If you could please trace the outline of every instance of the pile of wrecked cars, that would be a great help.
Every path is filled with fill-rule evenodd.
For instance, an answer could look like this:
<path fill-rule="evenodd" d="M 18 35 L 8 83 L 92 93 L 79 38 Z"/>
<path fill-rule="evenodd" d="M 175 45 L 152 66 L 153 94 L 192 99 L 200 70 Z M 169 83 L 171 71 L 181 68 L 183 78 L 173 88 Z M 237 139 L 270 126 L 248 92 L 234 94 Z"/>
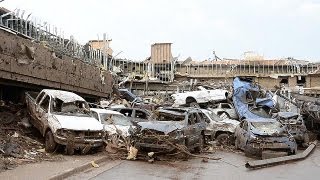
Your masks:
<path fill-rule="evenodd" d="M 73 154 L 77 149 L 86 154 L 90 149 L 102 146 L 109 142 L 110 138 L 120 137 L 129 139 L 130 146 L 134 146 L 138 151 L 170 153 L 183 149 L 192 152 L 201 152 L 205 145 L 214 144 L 225 146 L 234 145 L 236 149 L 242 149 L 246 155 L 251 155 L 262 157 L 268 152 L 286 155 L 296 154 L 298 145 L 307 146 L 309 141 L 308 134 L 303 118 L 297 107 L 290 103 L 277 92 L 273 93 L 264 89 L 250 80 L 236 77 L 233 82 L 233 92 L 222 89 L 209 89 L 199 85 L 196 91 L 192 91 L 172 94 L 173 101 L 170 107 L 154 105 L 147 107 L 141 98 L 126 90 L 120 90 L 121 97 L 127 99 L 127 104 L 112 104 L 112 100 L 107 106 L 88 104 L 82 97 L 70 92 L 46 89 L 37 94 L 30 92 L 26 92 L 26 101 L 32 120 L 32 124 L 37 127 L 45 139 L 45 148 L 47 152 L 53 152 L 58 145 L 64 145 L 68 154 Z"/>
<path fill-rule="evenodd" d="M 238 77 L 233 80 L 233 103 L 241 121 L 240 125 L 237 128 L 235 134 L 235 146 L 245 151 L 246 154 L 256 155 L 261 157 L 265 151 L 276 151 L 290 154 L 296 154 L 298 144 L 307 145 L 309 140 L 306 127 L 305 126 L 302 117 L 299 113 L 285 111 L 284 103 L 284 99 L 282 99 L 272 92 L 263 90 L 260 86 L 247 79 L 242 79 Z"/>

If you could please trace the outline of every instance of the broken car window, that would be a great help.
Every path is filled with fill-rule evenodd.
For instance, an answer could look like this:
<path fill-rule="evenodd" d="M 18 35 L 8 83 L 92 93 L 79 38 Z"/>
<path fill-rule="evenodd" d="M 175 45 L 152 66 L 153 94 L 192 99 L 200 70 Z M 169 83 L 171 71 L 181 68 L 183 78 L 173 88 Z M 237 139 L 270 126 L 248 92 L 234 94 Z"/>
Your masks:
<path fill-rule="evenodd" d="M 97 113 L 92 111 L 92 113 L 91 111 L 92 115 L 95 119 L 99 120 L 99 118 Z M 102 119 L 101 118 L 101 120 L 102 120 Z"/>
<path fill-rule="evenodd" d="M 176 115 L 168 113 L 154 113 L 152 117 L 152 119 L 159 121 L 183 121 L 185 119 L 185 115 L 184 114 L 180 115 Z"/>
<path fill-rule="evenodd" d="M 133 125 L 130 120 L 126 117 L 122 115 L 118 114 L 112 114 L 100 113 L 100 117 L 103 123 L 106 124 L 110 124 L 108 125 L 112 124 L 117 125 L 128 126 Z"/>
<path fill-rule="evenodd" d="M 128 117 L 131 117 L 132 115 L 132 110 L 130 109 L 122 109 L 121 108 L 120 113 Z"/>
<path fill-rule="evenodd" d="M 41 109 L 42 108 L 47 112 L 48 112 L 49 104 L 50 97 L 48 96 L 46 96 L 45 99 L 44 98 L 40 105 Z"/>
<path fill-rule="evenodd" d="M 40 92 L 42 93 L 37 97 L 36 102 L 36 104 L 40 103 L 41 100 L 45 94 L 44 92 Z"/>
<path fill-rule="evenodd" d="M 192 113 L 191 113 L 188 118 L 188 125 L 190 125 L 195 124 L 196 120 L 196 114 Z"/>
<path fill-rule="evenodd" d="M 89 114 L 89 108 L 86 102 L 82 101 L 64 102 L 60 99 L 58 98 L 54 98 L 56 99 L 53 99 L 52 111 L 56 113 L 70 114 L 74 114 L 75 113 L 79 115 L 82 114 Z"/>
<path fill-rule="evenodd" d="M 142 111 L 136 110 L 135 117 L 136 118 L 147 119 L 147 114 L 146 113 Z"/>

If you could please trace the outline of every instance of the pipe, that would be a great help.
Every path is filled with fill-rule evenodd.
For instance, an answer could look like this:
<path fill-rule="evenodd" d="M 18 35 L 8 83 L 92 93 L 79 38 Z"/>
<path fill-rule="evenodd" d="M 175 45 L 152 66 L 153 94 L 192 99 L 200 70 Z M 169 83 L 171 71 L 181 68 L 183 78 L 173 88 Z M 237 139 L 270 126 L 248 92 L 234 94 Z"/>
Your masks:
<path fill-rule="evenodd" d="M 285 162 L 291 161 L 295 161 L 305 159 L 312 151 L 316 146 L 317 144 L 317 140 L 315 140 L 315 141 L 311 143 L 307 149 L 303 152 L 299 154 L 290 156 L 286 156 L 282 157 L 273 158 L 262 160 L 248 161 L 245 165 L 245 167 L 251 169 L 262 168 L 267 166 L 274 165 Z"/>

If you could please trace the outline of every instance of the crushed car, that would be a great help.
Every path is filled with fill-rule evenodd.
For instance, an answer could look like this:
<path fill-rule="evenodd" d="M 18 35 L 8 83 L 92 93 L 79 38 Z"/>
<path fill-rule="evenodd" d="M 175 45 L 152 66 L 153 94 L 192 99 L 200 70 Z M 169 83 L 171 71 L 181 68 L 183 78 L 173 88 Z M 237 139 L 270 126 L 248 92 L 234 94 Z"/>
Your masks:
<path fill-rule="evenodd" d="M 156 110 L 153 115 L 151 120 L 147 122 L 139 122 L 137 129 L 133 136 L 135 148 L 158 152 L 171 152 L 177 149 L 177 145 L 181 145 L 185 146 L 190 150 L 201 151 L 204 143 L 204 133 L 206 126 L 206 124 L 200 115 L 201 111 L 199 109 L 191 108 L 162 108 Z"/>
<path fill-rule="evenodd" d="M 309 142 L 309 138 L 305 124 L 302 117 L 303 116 L 298 113 L 290 112 L 278 112 L 272 117 L 275 118 L 281 123 L 286 126 L 287 129 L 290 134 L 294 137 L 297 142 L 298 143 L 305 147 L 307 147 Z"/>
<path fill-rule="evenodd" d="M 226 90 L 220 89 L 207 89 L 201 86 L 198 86 L 197 89 L 198 90 L 179 93 L 172 94 L 171 97 L 174 101 L 173 107 L 182 106 L 199 107 L 208 103 L 213 103 L 223 101 L 227 99 L 229 94 L 230 93 Z"/>
<path fill-rule="evenodd" d="M 206 142 L 216 140 L 218 143 L 218 145 L 230 145 L 234 143 L 234 133 L 236 128 L 240 122 L 238 121 L 226 118 L 224 119 L 216 115 L 216 114 L 209 110 L 203 109 L 201 109 L 201 110 L 203 114 L 203 118 L 208 124 L 205 131 Z"/>
<path fill-rule="evenodd" d="M 262 156 L 263 151 L 269 151 L 284 152 L 289 155 L 296 154 L 297 152 L 297 144 L 293 136 L 286 130 L 285 126 L 281 124 L 281 123 L 274 119 L 243 119 L 240 123 L 236 128 L 235 133 L 235 145 L 236 149 L 244 150 L 245 154 L 249 156 L 251 155 L 259 157 L 263 157 Z"/>
<path fill-rule="evenodd" d="M 239 118 L 236 111 L 234 107 L 231 103 L 218 103 L 216 107 L 214 108 L 209 108 L 207 109 L 213 112 L 217 115 L 221 117 L 222 118 L 226 118 L 233 119 L 237 120 Z"/>
<path fill-rule="evenodd" d="M 262 89 L 261 88 L 258 84 L 254 83 L 251 79 L 244 79 L 237 77 L 236 77 L 233 82 L 233 103 L 238 115 L 240 120 L 247 118 L 251 119 L 262 118 L 270 118 L 272 111 L 275 106 L 275 102 L 274 102 L 272 93 L 270 91 L 266 91 Z"/>
<path fill-rule="evenodd" d="M 43 89 L 40 93 L 32 92 L 26 92 L 25 97 L 28 110 L 31 117 L 31 124 L 36 127 L 45 138 L 45 150 L 50 153 L 55 151 L 58 145 L 65 145 L 67 154 L 71 155 L 74 154 L 75 149 L 80 149 L 83 154 L 86 154 L 92 147 L 98 147 L 103 145 L 103 139 L 104 135 L 103 131 L 103 127 L 101 123 L 91 116 L 88 104 L 83 98 L 78 95 L 71 92 L 49 89 Z"/>
<path fill-rule="evenodd" d="M 93 117 L 99 121 L 100 123 L 104 125 L 104 129 L 106 136 L 107 140 L 108 136 L 115 135 L 119 135 L 125 137 L 131 136 L 130 135 L 130 131 L 132 131 L 135 127 L 133 124 L 127 117 L 120 113 L 116 111 L 109 110 L 98 108 L 90 108 Z"/>
<path fill-rule="evenodd" d="M 120 108 L 111 108 L 113 107 L 107 109 L 111 110 L 116 111 L 122 114 L 127 117 L 135 124 L 139 122 L 146 121 L 148 121 L 151 115 L 151 114 L 148 110 L 137 108 L 126 108 L 128 107 Z"/>

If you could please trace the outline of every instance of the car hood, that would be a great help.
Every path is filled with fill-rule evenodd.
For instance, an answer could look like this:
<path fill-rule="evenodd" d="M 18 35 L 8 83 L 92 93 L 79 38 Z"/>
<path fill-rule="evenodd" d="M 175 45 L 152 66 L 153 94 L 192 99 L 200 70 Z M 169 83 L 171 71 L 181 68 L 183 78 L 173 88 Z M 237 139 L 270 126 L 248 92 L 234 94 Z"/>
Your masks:
<path fill-rule="evenodd" d="M 129 130 L 130 128 L 134 129 L 137 127 L 133 126 L 129 126 L 117 125 L 104 125 L 104 131 L 105 131 L 109 134 L 107 135 L 111 135 L 118 134 L 117 130 L 122 132 L 118 132 L 121 133 L 122 136 L 127 137 L 130 135 Z"/>
<path fill-rule="evenodd" d="M 177 121 L 150 121 L 146 122 L 139 122 L 138 124 L 141 128 L 141 130 L 147 129 L 159 131 L 165 133 L 163 134 L 167 134 L 173 131 L 178 129 L 182 129 L 184 127 L 183 122 Z"/>
<path fill-rule="evenodd" d="M 73 116 L 59 115 L 53 115 L 55 118 L 60 124 L 61 128 L 65 129 L 74 130 L 84 130 L 99 131 L 103 130 L 103 126 L 99 121 L 92 117 Z"/>
<path fill-rule="evenodd" d="M 284 130 L 274 129 L 268 128 L 262 129 L 264 130 L 259 130 L 255 128 L 253 128 L 252 127 L 251 132 L 256 135 L 267 136 L 282 136 L 284 134 Z"/>

